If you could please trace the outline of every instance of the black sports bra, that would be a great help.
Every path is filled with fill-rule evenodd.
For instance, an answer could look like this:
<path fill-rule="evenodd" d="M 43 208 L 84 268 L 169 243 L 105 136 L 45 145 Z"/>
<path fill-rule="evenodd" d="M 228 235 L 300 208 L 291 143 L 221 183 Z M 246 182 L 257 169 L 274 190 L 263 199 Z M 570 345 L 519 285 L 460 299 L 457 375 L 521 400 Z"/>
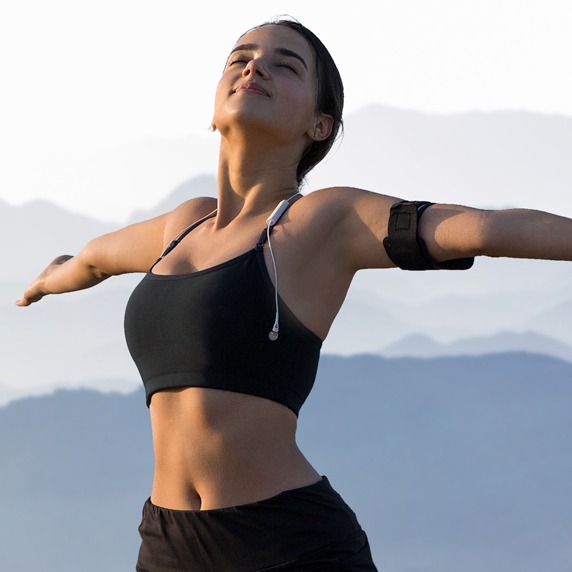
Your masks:
<path fill-rule="evenodd" d="M 275 313 L 275 291 L 267 270 L 263 249 L 267 234 L 265 229 L 256 247 L 230 260 L 207 269 L 179 275 L 159 275 L 149 271 L 131 295 L 126 308 L 125 331 L 128 348 L 142 376 L 148 405 L 154 393 L 167 388 L 194 387 L 213 388 L 260 396 L 287 406 L 297 415 L 312 388 L 316 375 L 322 341 L 300 322 L 279 297 L 280 337 L 273 342 L 269 337 Z M 165 255 L 189 232 L 208 217 L 190 227 L 167 248 Z"/>

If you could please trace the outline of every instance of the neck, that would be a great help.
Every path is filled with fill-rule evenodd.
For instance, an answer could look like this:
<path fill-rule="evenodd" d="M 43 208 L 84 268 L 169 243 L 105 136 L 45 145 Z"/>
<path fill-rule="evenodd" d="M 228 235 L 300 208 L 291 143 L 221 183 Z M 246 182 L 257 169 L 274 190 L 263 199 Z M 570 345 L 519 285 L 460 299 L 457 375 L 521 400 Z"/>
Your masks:
<path fill-rule="evenodd" d="M 287 157 L 286 153 L 268 149 L 262 150 L 244 146 L 231 151 L 224 139 L 221 144 L 218 173 L 218 198 L 217 217 L 219 225 L 225 225 L 238 216 L 245 217 L 252 217 L 266 213 L 273 209 L 279 201 L 286 199 L 298 192 L 296 173 L 297 157 Z"/>

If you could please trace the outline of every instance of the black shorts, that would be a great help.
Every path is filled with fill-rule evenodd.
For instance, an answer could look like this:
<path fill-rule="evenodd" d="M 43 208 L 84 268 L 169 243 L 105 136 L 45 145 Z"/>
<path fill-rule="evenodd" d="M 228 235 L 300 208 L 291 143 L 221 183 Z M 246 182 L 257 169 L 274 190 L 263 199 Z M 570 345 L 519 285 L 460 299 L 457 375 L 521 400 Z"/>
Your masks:
<path fill-rule="evenodd" d="M 325 478 L 315 484 L 283 492 L 271 498 L 240 506 L 200 511 L 167 509 L 155 506 L 148 500 L 144 505 L 142 522 L 139 528 L 142 541 L 136 568 L 138 572 L 220 572 L 297 571 L 301 572 L 330 571 L 376 572 L 366 535 L 361 528 L 354 513 Z"/>

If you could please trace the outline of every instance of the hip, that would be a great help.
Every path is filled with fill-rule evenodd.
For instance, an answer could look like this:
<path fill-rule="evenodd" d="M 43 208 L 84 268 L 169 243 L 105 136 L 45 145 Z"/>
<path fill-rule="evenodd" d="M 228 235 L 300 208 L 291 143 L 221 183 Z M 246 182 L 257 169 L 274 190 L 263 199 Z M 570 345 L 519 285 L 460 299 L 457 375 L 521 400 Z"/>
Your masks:
<path fill-rule="evenodd" d="M 331 486 L 327 478 L 323 478 L 316 483 L 280 493 L 270 498 L 232 507 L 197 511 L 167 509 L 154 505 L 149 498 L 143 509 L 143 517 L 139 530 L 142 540 L 137 567 L 138 572 L 185 571 L 250 572 L 268 570 L 329 570 L 374 572 L 376 569 L 372 561 L 367 538 L 352 510 Z"/>

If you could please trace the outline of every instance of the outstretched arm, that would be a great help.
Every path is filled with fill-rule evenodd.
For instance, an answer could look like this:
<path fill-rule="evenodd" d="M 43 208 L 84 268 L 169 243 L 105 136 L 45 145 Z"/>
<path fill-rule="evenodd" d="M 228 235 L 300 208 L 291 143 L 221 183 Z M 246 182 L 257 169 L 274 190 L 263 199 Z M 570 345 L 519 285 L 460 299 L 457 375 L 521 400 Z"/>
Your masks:
<path fill-rule="evenodd" d="M 49 294 L 56 294 L 75 291 L 95 286 L 111 276 L 132 272 L 142 272 L 147 271 L 161 253 L 167 219 L 169 215 L 163 215 L 153 219 L 135 224 L 91 240 L 77 256 L 65 255 L 57 257 L 46 268 L 26 289 L 23 298 L 15 302 L 19 306 L 28 306 Z"/>
<path fill-rule="evenodd" d="M 485 210 L 450 204 L 434 204 L 426 209 L 419 220 L 418 232 L 434 262 L 441 262 L 477 256 L 504 257 L 557 260 L 572 260 L 572 219 L 542 211 L 525 209 Z M 339 195 L 345 204 L 345 214 L 339 236 L 344 237 L 353 236 L 353 241 L 346 241 L 351 251 L 350 256 L 354 269 L 391 267 L 395 265 L 390 259 L 382 243 L 388 234 L 390 208 L 401 199 L 356 189 L 344 189 Z"/>
<path fill-rule="evenodd" d="M 466 256 L 483 256 L 559 260 L 572 260 L 572 219 L 542 211 L 525 209 L 489 210 L 481 210 L 449 205 L 434 205 L 428 209 L 421 219 L 420 232 L 427 245 L 430 254 L 439 261 Z"/>
<path fill-rule="evenodd" d="M 44 270 L 26 289 L 22 298 L 16 301 L 16 305 L 21 306 L 26 306 L 39 301 L 46 295 L 73 291 L 87 288 L 96 285 L 110 276 L 102 273 L 98 274 L 98 270 L 88 265 L 82 264 L 80 257 L 74 257 L 70 255 L 61 255 L 54 259 Z"/>

